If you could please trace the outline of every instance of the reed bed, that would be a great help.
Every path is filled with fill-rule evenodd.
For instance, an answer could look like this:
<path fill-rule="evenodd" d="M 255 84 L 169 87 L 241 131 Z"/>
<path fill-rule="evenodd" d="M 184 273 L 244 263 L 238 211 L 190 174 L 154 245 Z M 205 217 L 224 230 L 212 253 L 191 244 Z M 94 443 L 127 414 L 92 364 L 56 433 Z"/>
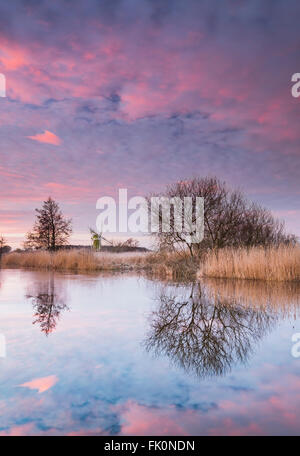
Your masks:
<path fill-rule="evenodd" d="M 248 249 L 244 248 L 238 249 L 228 248 L 213 252 L 208 253 L 205 261 L 200 267 L 198 273 L 198 277 L 206 277 L 238 279 L 264 280 L 271 281 L 300 281 L 300 246 L 281 246 L 277 248 L 252 248 Z"/>
<path fill-rule="evenodd" d="M 96 253 L 90 250 L 62 250 L 55 252 L 41 251 L 17 253 L 13 252 L 2 256 L 1 267 L 15 267 L 41 269 L 91 272 L 102 271 L 135 271 L 144 270 L 166 279 L 190 279 L 206 277 L 229 279 L 241 279 L 273 281 L 300 281 L 300 247 L 277 247 L 279 248 L 224 249 L 214 252 L 208 252 L 199 269 L 199 259 L 190 256 L 188 252 L 112 253 L 104 252 Z"/>
<path fill-rule="evenodd" d="M 132 269 L 135 265 L 138 267 L 142 264 L 139 258 L 140 254 L 133 255 L 102 253 L 95 253 L 91 251 L 81 250 L 61 251 L 54 252 L 42 251 L 15 253 L 15 252 L 3 255 L 1 265 L 3 267 L 15 267 L 39 269 L 75 271 L 84 271 L 88 272 L 97 271 L 108 271 Z"/>
<path fill-rule="evenodd" d="M 136 271 L 147 270 L 148 273 L 156 275 L 163 278 L 191 277 L 191 274 L 196 274 L 197 268 L 197 263 L 193 260 L 187 252 L 160 252 L 138 253 L 134 252 L 130 253 L 112 253 L 102 252 L 96 253 L 89 250 L 62 250 L 57 252 L 39 251 L 18 253 L 14 252 L 3 255 L 1 265 L 3 267 L 13 267 L 54 270 L 93 272 L 98 271 Z"/>

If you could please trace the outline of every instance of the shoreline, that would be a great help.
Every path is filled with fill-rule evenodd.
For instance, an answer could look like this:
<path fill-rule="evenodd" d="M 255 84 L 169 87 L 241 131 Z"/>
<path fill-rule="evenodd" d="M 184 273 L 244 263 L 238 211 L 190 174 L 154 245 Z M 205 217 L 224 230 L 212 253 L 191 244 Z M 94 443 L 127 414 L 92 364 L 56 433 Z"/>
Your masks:
<path fill-rule="evenodd" d="M 300 283 L 300 246 L 293 247 L 282 246 L 265 249 L 261 248 L 243 249 L 223 249 L 216 252 L 208 252 L 201 257 L 191 257 L 188 252 L 151 252 L 137 253 L 133 252 L 121 253 L 97 252 L 82 250 L 74 250 L 51 252 L 47 251 L 13 252 L 2 255 L 0 263 L 0 268 L 9 268 L 87 273 L 94 272 L 122 273 L 129 272 L 138 273 L 144 271 L 162 278 L 173 280 L 180 279 L 197 281 L 208 278 L 247 281 L 278 282 L 289 282 Z"/>

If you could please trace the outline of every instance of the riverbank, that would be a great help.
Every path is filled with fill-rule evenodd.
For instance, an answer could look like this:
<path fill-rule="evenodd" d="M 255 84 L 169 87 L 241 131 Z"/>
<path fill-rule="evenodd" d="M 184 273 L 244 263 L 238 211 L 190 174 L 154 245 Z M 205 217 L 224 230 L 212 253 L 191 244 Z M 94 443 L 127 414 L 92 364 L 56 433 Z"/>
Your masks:
<path fill-rule="evenodd" d="M 1 267 L 14 267 L 63 271 L 86 272 L 108 271 L 107 272 L 146 271 L 167 279 L 184 279 L 193 280 L 205 277 L 228 279 L 239 279 L 281 281 L 293 281 L 300 282 L 300 247 L 290 247 L 284 246 L 279 248 L 223 249 L 216 252 L 209 252 L 201 260 L 195 256 L 191 257 L 188 252 L 174 252 L 114 253 L 102 252 L 96 253 L 89 250 L 64 250 L 52 253 L 47 251 L 25 252 L 14 252 L 2 255 Z"/>
<path fill-rule="evenodd" d="M 41 251 L 29 252 L 13 252 L 2 256 L 1 266 L 5 268 L 13 267 L 39 269 L 61 271 L 90 272 L 105 271 L 137 271 L 146 270 L 162 276 L 172 278 L 178 276 L 184 277 L 186 275 L 196 274 L 197 268 L 196 261 L 191 259 L 187 253 L 163 253 L 159 252 L 131 253 L 96 253 L 92 251 L 84 250 L 74 250 L 68 251 L 65 250 L 56 252 Z"/>

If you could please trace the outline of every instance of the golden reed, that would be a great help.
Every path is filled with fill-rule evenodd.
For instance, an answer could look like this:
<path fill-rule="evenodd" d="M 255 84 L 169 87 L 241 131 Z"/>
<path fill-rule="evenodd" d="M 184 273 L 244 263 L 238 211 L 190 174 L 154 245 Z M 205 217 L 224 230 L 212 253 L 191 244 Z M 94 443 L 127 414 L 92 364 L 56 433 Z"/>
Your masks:
<path fill-rule="evenodd" d="M 15 267 L 41 269 L 56 270 L 85 271 L 97 271 L 120 270 L 128 268 L 139 262 L 139 254 L 134 255 L 122 254 L 97 253 L 87 250 L 63 250 L 55 252 L 42 251 L 17 253 L 15 252 L 3 255 L 1 265 L 3 267 Z"/>
<path fill-rule="evenodd" d="M 198 277 L 206 277 L 242 279 L 280 281 L 300 281 L 300 247 L 281 246 L 277 248 L 252 248 L 248 249 L 244 248 L 237 249 L 229 248 L 222 249 L 216 252 L 209 252 L 205 261 L 200 267 L 198 273 Z"/>

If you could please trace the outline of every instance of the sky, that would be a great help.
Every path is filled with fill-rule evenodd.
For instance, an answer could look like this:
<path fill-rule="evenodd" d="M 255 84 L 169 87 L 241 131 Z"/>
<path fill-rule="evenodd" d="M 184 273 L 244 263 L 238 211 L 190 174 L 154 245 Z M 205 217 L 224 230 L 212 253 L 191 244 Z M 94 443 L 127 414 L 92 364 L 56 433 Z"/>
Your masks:
<path fill-rule="evenodd" d="M 73 219 L 73 243 L 88 243 L 88 226 L 95 226 L 97 214 L 96 201 L 103 196 L 117 197 L 119 188 L 127 188 L 130 196 L 143 195 L 164 190 L 166 184 L 196 176 L 217 176 L 233 187 L 239 187 L 252 199 L 271 209 L 275 215 L 285 220 L 288 231 L 300 235 L 300 152 L 300 98 L 291 97 L 292 75 L 300 70 L 300 42 L 299 25 L 300 3 L 296 0 L 223 0 L 162 0 L 59 0 L 16 0 L 12 2 L 0 1 L 0 71 L 6 78 L 6 97 L 0 98 L 0 230 L 12 246 L 18 246 L 33 223 L 34 211 L 49 195 L 58 200 L 65 214 Z"/>

